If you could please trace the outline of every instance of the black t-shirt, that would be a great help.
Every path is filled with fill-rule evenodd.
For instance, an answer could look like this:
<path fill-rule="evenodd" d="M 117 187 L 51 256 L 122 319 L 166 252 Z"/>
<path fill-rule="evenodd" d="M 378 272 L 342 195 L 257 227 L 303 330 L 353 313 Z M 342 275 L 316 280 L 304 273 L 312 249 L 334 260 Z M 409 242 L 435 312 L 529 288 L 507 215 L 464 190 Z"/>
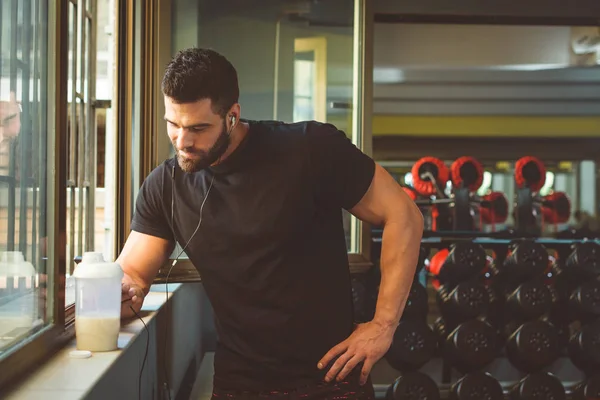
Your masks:
<path fill-rule="evenodd" d="M 174 159 L 167 160 L 151 172 L 140 189 L 131 230 L 172 240 L 173 236 L 184 247 L 198 225 L 201 204 L 213 178 L 213 185 L 203 208 L 201 225 L 185 251 L 201 275 L 204 287 L 213 307 L 218 338 L 215 356 L 215 383 L 221 387 L 248 390 L 264 390 L 322 382 L 323 372 L 317 369 L 317 362 L 332 347 L 347 338 L 353 330 L 353 311 L 347 250 L 342 220 L 342 209 L 350 209 L 359 202 L 370 186 L 376 168 L 373 160 L 356 148 L 346 136 L 332 125 L 314 122 L 288 124 L 279 122 L 246 120 L 251 129 L 239 146 L 223 163 L 196 173 L 184 173 Z M 175 184 L 173 227 L 171 223 L 171 198 L 173 180 Z"/>

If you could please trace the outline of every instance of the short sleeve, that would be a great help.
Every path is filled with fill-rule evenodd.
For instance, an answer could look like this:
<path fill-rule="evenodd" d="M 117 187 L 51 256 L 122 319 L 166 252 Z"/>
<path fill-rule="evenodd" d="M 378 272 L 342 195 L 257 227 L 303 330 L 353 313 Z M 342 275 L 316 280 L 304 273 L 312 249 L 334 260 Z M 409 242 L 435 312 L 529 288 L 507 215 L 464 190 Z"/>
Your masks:
<path fill-rule="evenodd" d="M 164 181 L 166 174 L 166 164 L 163 164 L 153 170 L 144 181 L 140 188 L 136 201 L 135 209 L 131 224 L 131 229 L 135 231 L 169 240 L 173 240 L 173 234 L 163 206 L 164 192 Z"/>
<path fill-rule="evenodd" d="M 333 207 L 340 207 L 348 210 L 354 207 L 363 197 L 371 185 L 375 170 L 375 163 L 373 159 L 365 154 L 353 144 L 346 134 L 330 124 L 312 123 L 307 130 L 311 163 L 311 167 L 317 190 L 317 196 L 320 200 Z"/>

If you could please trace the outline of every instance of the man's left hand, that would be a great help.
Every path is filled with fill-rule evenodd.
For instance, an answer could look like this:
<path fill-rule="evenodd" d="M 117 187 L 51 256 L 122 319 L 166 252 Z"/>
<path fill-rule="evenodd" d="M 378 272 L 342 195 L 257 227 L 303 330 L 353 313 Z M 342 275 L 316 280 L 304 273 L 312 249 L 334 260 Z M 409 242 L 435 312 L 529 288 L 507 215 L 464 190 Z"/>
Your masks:
<path fill-rule="evenodd" d="M 364 362 L 360 377 L 360 384 L 363 385 L 366 383 L 372 367 L 377 361 L 383 357 L 390 347 L 392 342 L 396 326 L 386 326 L 378 322 L 372 321 L 367 323 L 359 324 L 349 338 L 332 348 L 318 363 L 318 368 L 321 369 L 328 365 L 336 356 L 340 356 L 325 375 L 325 381 L 329 382 L 336 378 L 339 381 L 343 380 L 360 362 Z"/>

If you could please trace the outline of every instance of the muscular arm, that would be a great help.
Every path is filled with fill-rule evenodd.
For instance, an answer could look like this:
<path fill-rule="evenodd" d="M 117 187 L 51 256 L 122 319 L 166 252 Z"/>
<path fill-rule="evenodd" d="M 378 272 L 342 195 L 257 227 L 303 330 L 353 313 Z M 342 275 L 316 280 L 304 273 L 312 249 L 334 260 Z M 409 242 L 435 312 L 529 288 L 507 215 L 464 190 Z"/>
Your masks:
<path fill-rule="evenodd" d="M 365 383 L 373 365 L 388 351 L 405 305 L 414 277 L 423 229 L 423 218 L 418 208 L 392 177 L 380 166 L 376 164 L 374 175 L 369 188 L 358 204 L 348 210 L 361 220 L 371 224 L 383 226 L 383 237 L 381 261 L 381 281 L 374 319 L 370 323 L 359 324 L 350 337 L 332 348 L 318 363 L 318 368 L 324 368 L 335 356 L 340 355 L 326 374 L 325 380 L 344 379 L 359 362 L 364 362 L 360 380 L 361 384 Z"/>
<path fill-rule="evenodd" d="M 133 231 L 132 230 L 119 256 L 116 261 L 121 267 L 125 274 L 123 281 L 124 288 L 123 293 L 124 299 L 130 298 L 130 301 L 123 303 L 122 312 L 122 317 L 131 317 L 133 314 L 129 308 L 130 304 L 138 312 L 142 304 L 143 298 L 148 292 L 153 281 L 159 270 L 167 260 L 173 249 L 174 245 L 171 241 L 157 237 Z"/>
<path fill-rule="evenodd" d="M 349 211 L 361 220 L 374 225 L 383 226 L 381 261 L 381 280 L 374 321 L 386 327 L 391 327 L 394 331 L 402 314 L 412 283 L 416 267 L 423 230 L 423 218 L 418 208 L 386 170 L 377 164 L 373 180 L 370 188 L 358 204 Z"/>

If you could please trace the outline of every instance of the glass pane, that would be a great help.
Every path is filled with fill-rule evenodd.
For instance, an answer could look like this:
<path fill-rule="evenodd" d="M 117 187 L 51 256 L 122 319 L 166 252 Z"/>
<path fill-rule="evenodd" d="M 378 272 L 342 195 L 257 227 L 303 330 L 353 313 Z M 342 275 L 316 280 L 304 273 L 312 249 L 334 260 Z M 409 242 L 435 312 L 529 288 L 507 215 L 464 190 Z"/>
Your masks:
<path fill-rule="evenodd" d="M 47 158 L 47 59 L 47 18 L 45 1 L 13 1 L 0 1 L 0 235 L 0 358 L 16 344 L 52 321 L 51 309 L 46 306 L 46 298 L 52 297 L 52 286 L 46 287 L 47 277 L 52 272 L 46 262 L 47 172 L 52 169 Z"/>
<path fill-rule="evenodd" d="M 353 131 L 353 106 L 357 106 L 359 99 L 354 98 L 353 86 L 356 66 L 355 61 L 354 24 L 355 0 L 333 0 L 325 2 L 304 2 L 300 3 L 268 2 L 261 0 L 238 1 L 224 0 L 217 2 L 205 0 L 191 3 L 173 2 L 172 11 L 173 25 L 171 49 L 173 54 L 182 49 L 194 46 L 214 49 L 225 56 L 237 69 L 239 82 L 242 117 L 255 120 L 278 120 L 286 122 L 294 122 L 304 120 L 316 120 L 333 124 L 357 143 L 361 135 Z M 350 239 L 358 229 L 350 223 L 350 215 L 345 213 L 345 228 L 349 252 L 358 252 L 358 241 Z M 251 45 L 240 45 L 240 38 L 244 38 Z"/>

